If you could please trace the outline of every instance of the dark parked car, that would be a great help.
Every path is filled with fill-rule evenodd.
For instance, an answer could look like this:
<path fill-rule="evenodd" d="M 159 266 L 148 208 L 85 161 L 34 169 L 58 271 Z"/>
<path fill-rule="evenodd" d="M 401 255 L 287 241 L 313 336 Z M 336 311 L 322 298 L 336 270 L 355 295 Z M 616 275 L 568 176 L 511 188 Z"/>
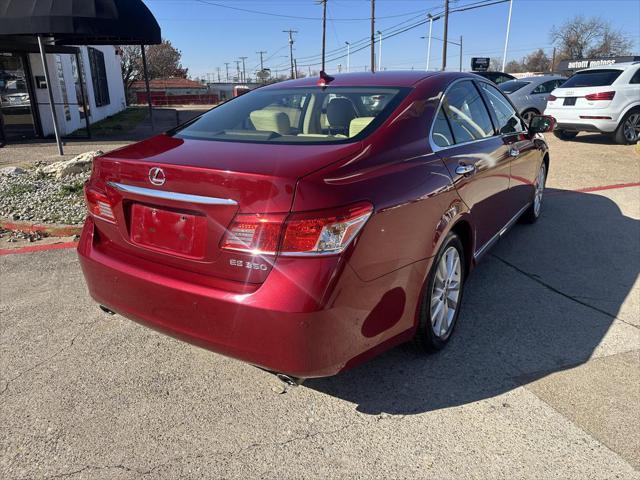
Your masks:
<path fill-rule="evenodd" d="M 512 75 L 503 72 L 487 71 L 481 72 L 483 71 L 477 71 L 473 74 L 479 75 L 495 83 L 496 84 L 500 84 L 511 80 L 515 80 L 517 78 Z"/>
<path fill-rule="evenodd" d="M 532 223 L 539 217 L 550 154 L 541 133 L 554 127 L 552 117 L 534 117 L 528 129 L 509 101 L 495 85 L 475 75 L 461 73 L 385 72 L 348 74 L 320 80 L 308 78 L 265 86 L 228 102 L 177 129 L 97 158 L 85 191 L 90 213 L 77 248 L 91 295 L 103 308 L 206 348 L 288 376 L 301 378 L 333 375 L 395 345 L 413 339 L 428 352 L 442 349 L 450 338 L 459 315 L 465 280 L 482 255 L 521 217 Z"/>

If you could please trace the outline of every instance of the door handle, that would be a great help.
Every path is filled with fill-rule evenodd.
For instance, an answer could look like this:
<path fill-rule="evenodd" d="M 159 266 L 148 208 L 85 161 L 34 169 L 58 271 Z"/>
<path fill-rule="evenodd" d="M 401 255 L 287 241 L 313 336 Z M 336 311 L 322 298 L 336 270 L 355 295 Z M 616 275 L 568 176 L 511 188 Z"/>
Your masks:
<path fill-rule="evenodd" d="M 473 164 L 469 165 L 463 164 L 457 167 L 455 171 L 457 175 L 469 175 L 474 173 L 476 169 L 475 165 Z"/>
<path fill-rule="evenodd" d="M 518 148 L 512 147 L 510 148 L 509 149 L 509 155 L 512 157 L 516 157 L 520 155 L 520 152 Z"/>

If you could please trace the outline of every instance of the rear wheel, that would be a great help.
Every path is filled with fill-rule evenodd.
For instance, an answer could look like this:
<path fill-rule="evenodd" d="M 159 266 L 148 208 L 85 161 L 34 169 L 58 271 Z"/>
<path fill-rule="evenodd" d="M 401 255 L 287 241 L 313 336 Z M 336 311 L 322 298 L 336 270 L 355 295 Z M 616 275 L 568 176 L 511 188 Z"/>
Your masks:
<path fill-rule="evenodd" d="M 464 283 L 465 271 L 464 249 L 460 239 L 455 233 L 449 233 L 433 262 L 422 297 L 422 304 L 420 309 L 418 329 L 416 333 L 415 342 L 421 349 L 432 353 L 440 350 L 445 347 L 452 334 L 459 315 Z"/>
<path fill-rule="evenodd" d="M 522 118 L 525 122 L 528 125 L 526 126 L 530 125 L 531 120 L 534 116 L 539 115 L 538 111 L 534 109 L 529 109 L 522 113 Z"/>
<path fill-rule="evenodd" d="M 614 134 L 614 139 L 617 144 L 632 144 L 640 141 L 640 109 L 634 109 L 627 113 L 618 126 Z"/>
<path fill-rule="evenodd" d="M 575 138 L 578 134 L 578 132 L 574 131 L 558 130 L 554 130 L 553 134 L 558 138 L 562 140 L 570 140 Z"/>
<path fill-rule="evenodd" d="M 534 195 L 532 203 L 524 213 L 521 218 L 525 223 L 535 223 L 539 218 L 541 213 L 544 190 L 546 182 L 546 164 L 543 162 L 540 167 L 539 171 L 534 184 Z"/>

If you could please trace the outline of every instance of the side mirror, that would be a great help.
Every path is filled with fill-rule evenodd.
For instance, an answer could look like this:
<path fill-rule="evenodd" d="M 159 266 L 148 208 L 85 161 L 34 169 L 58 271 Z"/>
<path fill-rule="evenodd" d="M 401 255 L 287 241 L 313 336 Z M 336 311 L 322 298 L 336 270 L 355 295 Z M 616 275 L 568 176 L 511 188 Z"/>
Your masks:
<path fill-rule="evenodd" d="M 551 132 L 555 128 L 556 122 L 555 118 L 551 116 L 543 115 L 536 115 L 531 118 L 529 125 L 529 130 L 530 134 Z"/>

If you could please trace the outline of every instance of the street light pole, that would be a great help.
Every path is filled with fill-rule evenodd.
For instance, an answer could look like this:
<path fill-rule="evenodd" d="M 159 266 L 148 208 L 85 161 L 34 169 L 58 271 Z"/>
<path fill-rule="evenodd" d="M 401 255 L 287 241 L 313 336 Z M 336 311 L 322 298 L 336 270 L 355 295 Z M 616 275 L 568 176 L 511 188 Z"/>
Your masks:
<path fill-rule="evenodd" d="M 379 46 L 378 65 L 378 71 L 382 71 L 382 42 L 383 36 L 382 32 L 378 30 L 377 32 L 379 36 Z"/>
<path fill-rule="evenodd" d="M 321 70 L 325 72 L 325 57 L 326 35 L 326 20 L 327 4 L 327 0 L 320 0 L 323 6 L 323 11 L 322 34 L 322 57 L 321 66 L 322 64 Z"/>
<path fill-rule="evenodd" d="M 513 0 L 510 0 L 509 5 L 509 10 L 507 27 L 503 57 L 502 67 L 502 71 L 504 71 L 506 66 L 506 60 L 508 43 L 510 31 L 510 27 L 512 14 Z"/>
<path fill-rule="evenodd" d="M 375 0 L 371 0 L 371 22 L 370 29 L 371 27 L 370 38 L 370 48 L 371 72 L 375 72 Z"/>
<path fill-rule="evenodd" d="M 429 28 L 428 41 L 427 54 L 426 71 L 430 70 L 429 69 L 430 63 L 430 55 L 431 49 L 432 35 L 433 19 L 434 21 L 433 16 L 429 13 L 427 17 L 429 21 Z"/>
<path fill-rule="evenodd" d="M 442 71 L 446 71 L 447 53 L 448 29 L 449 2 L 449 0 L 445 0 L 444 24 L 444 32 L 443 36 L 444 38 L 443 43 L 442 66 Z"/>
<path fill-rule="evenodd" d="M 348 74 L 350 71 L 350 42 L 346 41 L 345 43 L 347 46 L 347 65 L 346 70 Z"/>
<path fill-rule="evenodd" d="M 290 77 L 291 79 L 295 78 L 294 70 L 293 49 L 294 40 L 293 39 L 293 33 L 298 33 L 297 31 L 290 29 L 288 30 L 283 30 L 284 33 L 288 33 L 289 39 L 289 44 L 290 56 L 289 54 L 290 62 L 290 69 L 291 67 Z"/>
<path fill-rule="evenodd" d="M 461 72 L 463 71 L 463 66 L 462 68 L 463 62 L 463 38 L 461 34 L 460 38 L 460 42 L 459 45 L 460 49 L 459 68 L 460 73 Z"/>

